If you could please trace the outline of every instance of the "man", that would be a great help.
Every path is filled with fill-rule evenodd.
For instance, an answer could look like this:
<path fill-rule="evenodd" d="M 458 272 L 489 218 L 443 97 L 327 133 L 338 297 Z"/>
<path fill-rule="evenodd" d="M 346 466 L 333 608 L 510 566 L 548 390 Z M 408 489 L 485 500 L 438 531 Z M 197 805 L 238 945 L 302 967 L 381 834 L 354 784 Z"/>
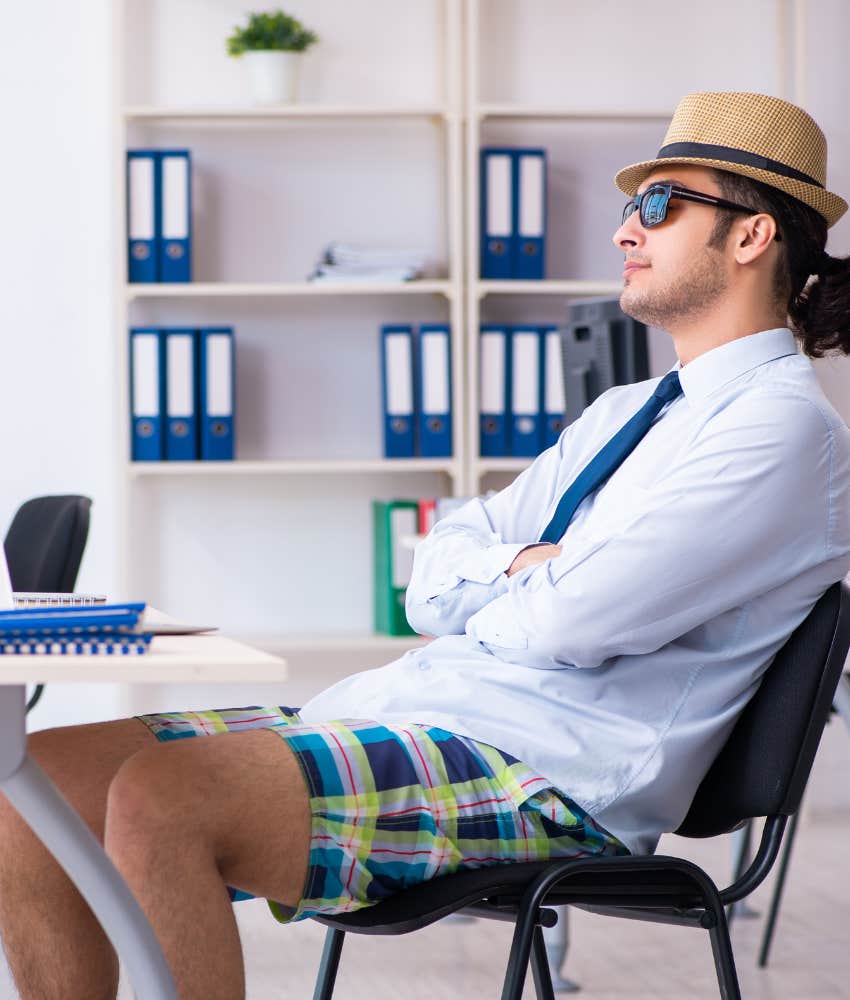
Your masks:
<path fill-rule="evenodd" d="M 437 640 L 382 669 L 347 678 L 302 707 L 162 715 L 41 733 L 31 739 L 33 753 L 89 823 L 138 897 L 162 944 L 183 998 L 243 996 L 242 959 L 227 886 L 269 899 L 281 920 L 366 905 L 404 886 L 465 866 L 541 857 L 653 851 L 660 833 L 678 826 L 702 777 L 779 647 L 827 587 L 850 570 L 850 435 L 821 392 L 786 323 L 789 313 L 807 353 L 850 349 L 847 264 L 824 255 L 826 231 L 848 207 L 825 189 L 826 147 L 822 132 L 801 109 L 761 94 L 697 94 L 681 101 L 658 158 L 622 170 L 616 180 L 630 198 L 613 242 L 625 257 L 623 309 L 670 332 L 680 363 L 663 378 L 608 391 L 508 488 L 488 501 L 474 500 L 437 525 L 418 549 L 407 604 L 412 625 Z M 23 997 L 114 997 L 117 972 L 115 956 L 79 895 L 7 804 L 0 811 L 0 930 Z M 183 738 L 221 732 L 217 739 Z"/>

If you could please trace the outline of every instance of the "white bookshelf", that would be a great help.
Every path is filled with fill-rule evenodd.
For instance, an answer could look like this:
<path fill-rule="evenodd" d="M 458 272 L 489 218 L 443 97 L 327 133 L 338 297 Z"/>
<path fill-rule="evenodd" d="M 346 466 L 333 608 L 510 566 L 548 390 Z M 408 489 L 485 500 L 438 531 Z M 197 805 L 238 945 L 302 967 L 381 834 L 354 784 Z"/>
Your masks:
<path fill-rule="evenodd" d="M 118 72 L 129 58 L 143 83 L 133 80 L 116 102 L 115 211 L 122 262 L 116 273 L 118 364 L 123 376 L 117 419 L 127 432 L 121 436 L 123 590 L 173 609 L 180 578 L 185 592 L 207 584 L 211 569 L 221 575 L 222 587 L 242 590 L 257 577 L 259 600 L 268 600 L 267 612 L 223 623 L 230 633 L 253 637 L 261 646 L 310 656 L 391 658 L 424 640 L 371 635 L 371 519 L 362 517 L 370 497 L 457 495 L 466 491 L 467 469 L 462 414 L 466 412 L 466 358 L 463 323 L 462 160 L 461 0 L 431 0 L 434 87 L 419 100 L 387 82 L 368 98 L 340 89 L 346 100 L 320 99 L 273 107 L 236 106 L 222 100 L 217 79 L 208 94 L 164 93 L 176 70 L 166 51 L 199 8 L 189 0 L 149 8 L 146 0 L 123 0 L 116 47 Z M 378 368 L 378 326 L 391 321 L 450 323 L 452 334 L 454 438 L 452 459 L 331 458 L 328 453 L 371 453 L 380 448 L 381 419 L 357 441 L 318 440 L 312 454 L 287 455 L 305 429 L 291 419 L 288 426 L 264 426 L 262 410 L 253 393 L 237 392 L 237 459 L 232 462 L 135 462 L 130 461 L 127 327 L 226 323 L 235 327 L 237 364 L 255 370 L 259 396 L 294 390 L 310 405 L 309 374 L 289 386 L 275 382 L 283 357 L 294 370 L 316 373 L 313 351 L 332 350 L 323 344 L 335 324 L 353 326 L 352 341 L 364 342 L 363 326 L 374 332 L 371 349 Z M 268 183 L 271 213 L 282 190 L 272 169 L 254 173 L 258 160 L 280 158 L 285 177 L 289 154 L 297 160 L 301 143 L 328 151 L 316 164 L 331 185 L 338 137 L 356 152 L 380 143 L 375 162 L 392 182 L 407 170 L 408 147 L 433 150 L 433 170 L 422 193 L 411 188 L 411 199 L 431 200 L 428 213 L 439 236 L 439 254 L 429 260 L 428 277 L 410 282 L 341 284 L 304 281 L 308 266 L 270 265 L 280 276 L 218 266 L 197 264 L 211 243 L 234 236 L 251 252 L 252 229 L 232 206 L 205 229 L 206 213 L 241 184 L 240 157 L 253 186 Z M 125 149 L 140 146 L 190 147 L 199 176 L 206 167 L 206 194 L 199 182 L 193 195 L 193 282 L 184 284 L 128 284 L 124 252 Z M 298 201 L 293 200 L 281 240 L 324 245 Z M 326 620 L 305 633 L 311 605 L 363 606 L 355 621 Z M 425 8 L 412 16 L 389 9 L 383 0 L 364 0 L 375 16 L 395 18 L 397 33 L 431 16 Z M 312 539 L 336 552 L 337 572 L 321 575 L 309 565 Z M 334 342 L 355 383 L 366 367 L 336 330 Z M 234 23 L 244 14 L 236 0 L 225 0 L 221 9 L 208 8 L 206 17 Z M 215 553 L 203 538 L 220 513 L 228 528 L 224 545 Z M 387 246 L 364 229 L 346 231 L 347 215 L 334 239 Z M 192 47 L 224 45 L 210 25 L 198 24 Z M 334 407 L 349 385 L 336 392 L 331 384 L 315 393 Z M 362 175 L 352 184 L 352 197 L 363 215 L 364 183 Z M 413 230 L 395 245 L 422 246 L 429 237 Z M 375 408 L 374 378 L 363 391 L 363 409 Z M 326 37 L 349 11 L 327 12 Z M 208 611 L 188 609 L 191 618 L 218 619 L 213 603 Z M 168 550 L 183 528 L 186 537 L 181 554 Z M 246 448 L 240 448 L 240 424 L 254 435 Z M 278 557 L 282 572 L 270 575 L 263 563 Z M 351 38 L 332 38 L 328 45 L 347 50 Z M 338 171 L 336 201 L 350 180 Z M 365 427 L 348 398 L 348 416 Z M 315 215 L 321 225 L 325 209 L 320 197 Z M 393 175 L 386 152 L 399 158 Z M 344 531 L 354 532 L 355 545 L 344 541 Z M 353 65 L 353 76 L 370 76 Z"/>

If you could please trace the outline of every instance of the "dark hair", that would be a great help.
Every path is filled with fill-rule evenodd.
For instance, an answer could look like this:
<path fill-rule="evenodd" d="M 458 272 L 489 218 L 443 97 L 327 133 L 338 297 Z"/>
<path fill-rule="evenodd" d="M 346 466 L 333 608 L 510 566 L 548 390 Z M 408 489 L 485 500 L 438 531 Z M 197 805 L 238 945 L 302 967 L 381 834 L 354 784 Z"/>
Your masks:
<path fill-rule="evenodd" d="M 773 289 L 777 306 L 786 309 L 791 327 L 809 357 L 820 357 L 831 350 L 850 355 L 850 259 L 834 258 L 825 253 L 827 222 L 818 212 L 783 191 L 747 177 L 718 169 L 715 173 L 723 197 L 771 215 L 775 219 L 781 238 Z M 711 246 L 723 245 L 739 213 L 721 209 L 710 239 Z"/>

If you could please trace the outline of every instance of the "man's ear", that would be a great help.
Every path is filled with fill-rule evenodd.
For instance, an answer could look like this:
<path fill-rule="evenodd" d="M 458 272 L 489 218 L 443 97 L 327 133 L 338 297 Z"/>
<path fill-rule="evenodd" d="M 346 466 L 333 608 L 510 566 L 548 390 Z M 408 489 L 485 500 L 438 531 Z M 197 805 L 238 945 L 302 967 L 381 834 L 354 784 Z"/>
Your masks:
<path fill-rule="evenodd" d="M 745 218 L 740 222 L 736 232 L 735 257 L 738 263 L 748 263 L 756 259 L 768 250 L 775 240 L 777 229 L 776 223 L 773 217 L 766 213 L 760 213 Z"/>

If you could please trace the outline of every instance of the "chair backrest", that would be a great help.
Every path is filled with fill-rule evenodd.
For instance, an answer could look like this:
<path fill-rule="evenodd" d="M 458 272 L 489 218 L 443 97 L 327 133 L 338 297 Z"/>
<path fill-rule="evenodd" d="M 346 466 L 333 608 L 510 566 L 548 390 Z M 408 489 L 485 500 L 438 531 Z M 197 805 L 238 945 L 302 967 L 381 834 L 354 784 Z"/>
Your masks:
<path fill-rule="evenodd" d="M 690 809 L 677 834 L 694 837 L 707 837 L 730 831 L 748 818 L 793 814 L 798 809 L 850 646 L 850 592 L 845 584 L 838 583 L 829 588 L 776 655 L 726 743 L 700 785 Z"/>
<path fill-rule="evenodd" d="M 86 496 L 65 495 L 37 497 L 27 501 L 18 509 L 6 534 L 4 545 L 12 586 L 15 591 L 29 591 L 72 592 L 80 566 L 88 534 L 91 500 Z"/>

